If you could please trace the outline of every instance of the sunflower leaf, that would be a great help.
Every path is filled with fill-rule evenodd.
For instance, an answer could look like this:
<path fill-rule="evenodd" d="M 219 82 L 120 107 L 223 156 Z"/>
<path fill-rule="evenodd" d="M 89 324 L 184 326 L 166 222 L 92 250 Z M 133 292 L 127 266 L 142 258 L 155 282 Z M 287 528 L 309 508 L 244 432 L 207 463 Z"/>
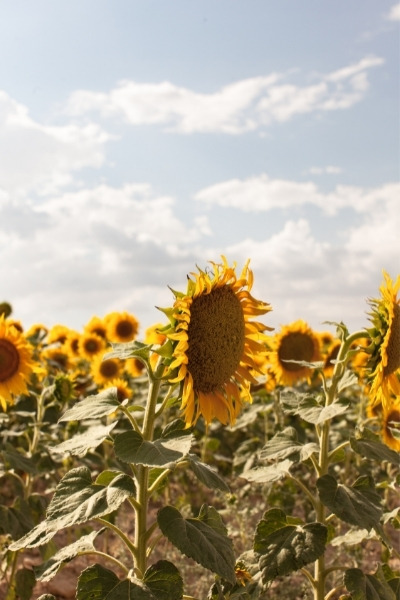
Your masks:
<path fill-rule="evenodd" d="M 114 447 L 116 455 L 120 460 L 129 463 L 140 464 L 153 467 L 171 467 L 175 465 L 177 461 L 186 456 L 190 450 L 192 442 L 192 436 L 185 435 L 180 437 L 165 439 L 160 439 L 153 441 L 147 441 L 138 433 L 132 430 L 117 435 L 114 440 Z"/>
<path fill-rule="evenodd" d="M 121 404 L 118 400 L 116 387 L 111 387 L 104 390 L 98 394 L 86 397 L 85 399 L 77 403 L 69 409 L 60 417 L 59 422 L 76 420 L 78 421 L 103 417 L 108 415 L 115 411 Z"/>
<path fill-rule="evenodd" d="M 153 345 L 154 344 L 145 344 L 141 342 L 137 341 L 129 341 L 131 342 L 116 343 L 110 343 L 113 349 L 112 351 L 104 355 L 103 359 L 118 358 L 123 360 L 130 358 L 135 358 L 148 359 L 149 353 Z"/>
<path fill-rule="evenodd" d="M 96 537 L 104 531 L 104 528 L 98 531 L 94 531 L 87 535 L 81 537 L 73 543 L 63 547 L 48 560 L 45 563 L 34 569 L 36 579 L 40 581 L 48 581 L 54 577 L 63 564 L 68 562 L 77 556 L 80 552 L 95 551 L 95 547 L 93 543 Z"/>
<path fill-rule="evenodd" d="M 11 544 L 10 549 L 15 550 L 27 547 L 34 547 L 46 543 L 61 529 L 72 525 L 86 522 L 91 519 L 106 515 L 117 509 L 125 500 L 134 494 L 135 490 L 133 480 L 127 474 L 121 474 L 116 477 L 106 486 L 92 483 L 90 470 L 86 467 L 78 467 L 68 472 L 58 484 L 48 507 L 46 519 L 40 523 L 24 536 Z"/>
<path fill-rule="evenodd" d="M 211 489 L 217 489 L 224 492 L 230 492 L 230 488 L 216 470 L 209 465 L 201 462 L 197 456 L 193 454 L 189 454 L 185 459 L 189 461 L 189 465 L 195 475 L 199 481 Z"/>
<path fill-rule="evenodd" d="M 203 566 L 232 584 L 236 583 L 235 570 L 235 558 L 232 547 L 232 542 L 226 535 L 226 531 L 221 519 L 216 511 L 210 507 L 202 507 L 198 517 L 185 519 L 177 509 L 171 506 L 165 506 L 158 513 L 157 520 L 162 533 L 184 554 Z"/>
<path fill-rule="evenodd" d="M 69 453 L 76 456 L 82 457 L 86 455 L 89 451 L 94 449 L 102 443 L 109 435 L 112 430 L 116 425 L 117 421 L 106 426 L 101 425 L 88 428 L 83 434 L 77 434 L 61 443 L 51 449 L 51 453 L 54 459 L 57 455 Z"/>
<path fill-rule="evenodd" d="M 286 460 L 263 467 L 257 467 L 244 471 L 240 476 L 240 477 L 249 481 L 260 483 L 268 483 L 280 480 L 289 473 L 289 469 L 294 463 L 294 461 L 290 459 L 284 459 Z"/>
<path fill-rule="evenodd" d="M 375 575 L 367 574 L 366 576 L 360 569 L 356 568 L 347 569 L 344 575 L 344 583 L 347 589 L 351 594 L 352 600 L 396 600 L 396 595 L 389 583 L 385 581 L 384 577 L 379 577 L 375 576 L 379 573 L 379 569 Z"/>
<path fill-rule="evenodd" d="M 286 427 L 283 431 L 279 432 L 267 442 L 260 452 L 259 456 L 261 460 L 282 460 L 286 458 L 295 456 L 295 460 L 305 461 L 314 453 L 319 451 L 319 446 L 315 443 L 311 443 L 303 444 L 298 441 L 296 429 L 292 427 Z"/>
<path fill-rule="evenodd" d="M 399 466 L 399 453 L 391 449 L 380 441 L 377 435 L 375 435 L 371 430 L 364 429 L 360 438 L 350 437 L 350 444 L 352 449 L 363 457 L 379 461 L 386 461 Z"/>
<path fill-rule="evenodd" d="M 378 525 L 380 519 L 382 514 L 382 508 L 380 504 L 380 496 L 375 490 L 372 479 L 368 476 L 362 476 L 358 478 L 351 488 L 337 483 L 336 479 L 330 475 L 325 475 L 317 480 L 317 487 L 321 501 L 335 514 L 342 520 L 358 527 L 369 530 Z"/>
<path fill-rule="evenodd" d="M 138 580 L 126 579 L 121 581 L 112 571 L 98 564 L 95 564 L 82 571 L 78 579 L 76 600 L 116 600 L 157 600 L 148 587 Z"/>
<path fill-rule="evenodd" d="M 317 522 L 305 524 L 292 524 L 282 510 L 275 508 L 266 512 L 263 518 L 259 523 L 256 530 L 254 545 L 254 551 L 260 555 L 259 566 L 262 573 L 262 579 L 264 583 L 270 581 L 276 577 L 288 574 L 301 568 L 305 565 L 315 560 L 324 553 L 328 530 L 323 524 Z"/>
<path fill-rule="evenodd" d="M 150 566 L 145 572 L 143 581 L 158 600 L 180 600 L 183 595 L 183 581 L 177 568 L 170 562 L 166 560 L 161 560 Z"/>
<path fill-rule="evenodd" d="M 348 400 L 339 398 L 329 405 L 325 407 L 315 396 L 307 394 L 300 394 L 291 392 L 282 395 L 282 405 L 285 411 L 293 414 L 297 414 L 305 421 L 315 425 L 320 424 L 334 417 L 344 413 L 348 410 L 349 404 Z"/>

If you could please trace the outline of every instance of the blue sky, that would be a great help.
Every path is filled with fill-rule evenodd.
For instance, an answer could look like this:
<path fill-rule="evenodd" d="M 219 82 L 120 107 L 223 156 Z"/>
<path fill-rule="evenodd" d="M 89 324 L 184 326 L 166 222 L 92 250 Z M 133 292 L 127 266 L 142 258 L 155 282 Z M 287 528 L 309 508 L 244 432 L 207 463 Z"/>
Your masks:
<path fill-rule="evenodd" d="M 276 329 L 301 317 L 318 329 L 325 329 L 324 321 L 343 321 L 352 329 L 368 326 L 366 298 L 377 297 L 384 268 L 394 279 L 400 271 L 399 148 L 399 43 L 400 3 L 384 0 L 300 0 L 145 0 L 71 0 L 62 3 L 49 0 L 0 1 L 0 300 L 12 302 L 15 317 L 27 327 L 36 322 L 63 323 L 79 331 L 92 315 L 102 316 L 113 310 L 128 310 L 138 317 L 142 331 L 161 317 L 155 306 L 170 306 L 173 297 L 167 286 L 185 290 L 186 274 L 224 255 L 240 269 L 248 257 L 255 275 L 254 294 L 273 305 L 266 321 Z"/>

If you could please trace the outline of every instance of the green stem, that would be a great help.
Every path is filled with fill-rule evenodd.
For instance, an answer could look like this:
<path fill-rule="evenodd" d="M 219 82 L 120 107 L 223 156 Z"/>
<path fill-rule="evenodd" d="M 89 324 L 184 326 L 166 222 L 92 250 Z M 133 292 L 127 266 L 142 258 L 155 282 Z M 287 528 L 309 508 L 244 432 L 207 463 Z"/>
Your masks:
<path fill-rule="evenodd" d="M 136 493 L 136 502 L 135 511 L 136 515 L 135 534 L 135 540 L 134 542 L 137 553 L 135 566 L 138 577 L 143 577 L 146 570 L 147 560 L 147 544 L 148 538 L 147 526 L 148 506 L 150 495 L 148 487 L 149 483 L 149 467 L 142 465 L 138 465 L 137 470 Z M 157 401 L 161 384 L 161 379 L 164 369 L 163 363 L 159 363 L 154 376 L 150 373 L 150 383 L 143 423 L 142 435 L 144 440 L 151 441 L 153 437 Z"/>
<path fill-rule="evenodd" d="M 293 475 L 289 474 L 287 477 L 298 485 L 309 499 L 315 511 L 317 507 L 317 503 L 315 498 L 312 493 L 307 487 L 307 486 L 303 484 L 300 480 L 293 476 Z"/>
<path fill-rule="evenodd" d="M 120 529 L 114 524 L 100 517 L 95 520 L 114 532 L 125 544 L 135 559 L 137 556 L 137 550 L 130 540 L 121 529 Z"/>
<path fill-rule="evenodd" d="M 351 346 L 357 339 L 362 338 L 369 337 L 367 331 L 359 331 L 350 335 L 342 341 L 334 368 L 330 387 L 324 387 L 325 395 L 325 407 L 331 405 L 335 400 L 339 383 L 345 371 L 347 363 L 350 357 L 349 352 Z M 319 439 L 320 446 L 317 473 L 318 477 L 321 477 L 328 473 L 328 470 L 331 453 L 329 451 L 329 445 L 330 425 L 331 419 L 327 419 L 317 432 Z M 314 573 L 315 586 L 314 589 L 314 600 L 325 600 L 325 583 L 326 577 L 330 570 L 325 570 L 325 556 L 324 554 L 317 559 L 315 564 Z M 316 520 L 326 526 L 327 519 L 325 507 L 319 499 L 316 502 Z"/>

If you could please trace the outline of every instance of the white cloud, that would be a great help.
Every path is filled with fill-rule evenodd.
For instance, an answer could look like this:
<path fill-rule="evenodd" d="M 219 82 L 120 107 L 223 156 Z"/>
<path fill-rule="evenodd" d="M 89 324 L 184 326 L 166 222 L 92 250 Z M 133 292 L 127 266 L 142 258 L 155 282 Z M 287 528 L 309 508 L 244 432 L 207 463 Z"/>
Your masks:
<path fill-rule="evenodd" d="M 337 214 L 339 210 L 349 207 L 360 213 L 368 212 L 376 203 L 396 203 L 400 190 L 400 184 L 390 184 L 371 190 L 366 190 L 361 187 L 338 185 L 333 193 L 322 193 L 314 182 L 300 182 L 276 179 L 271 179 L 266 173 L 262 175 L 241 180 L 233 179 L 215 184 L 201 190 L 196 194 L 195 199 L 209 206 L 216 205 L 235 208 L 247 212 L 269 211 L 275 208 L 286 209 L 303 206 L 312 205 L 316 206 L 329 215 Z"/>
<path fill-rule="evenodd" d="M 71 124 L 59 126 L 41 124 L 30 117 L 27 107 L 11 98 L 8 94 L 0 90 L 0 187 L 15 194 L 21 194 L 30 190 L 38 191 L 42 194 L 54 192 L 72 181 L 72 172 L 87 167 L 100 167 L 104 161 L 104 144 L 110 137 L 97 125 L 89 123 L 82 127 Z"/>
<path fill-rule="evenodd" d="M 68 114 L 77 117 L 97 110 L 105 117 L 120 116 L 133 125 L 163 125 L 166 130 L 184 133 L 207 132 L 219 132 L 235 134 L 256 130 L 276 122 L 285 122 L 301 114 L 346 109 L 361 101 L 369 86 L 367 75 L 369 69 L 384 64 L 382 57 L 365 57 L 358 62 L 327 74 L 314 75 L 315 83 L 301 86 L 288 82 L 290 74 L 273 74 L 238 81 L 223 87 L 215 93 L 200 93 L 177 86 L 167 81 L 159 83 L 141 83 L 127 80 L 121 81 L 116 88 L 107 93 L 97 93 L 86 90 L 78 90 L 71 94 L 66 110 Z"/>
<path fill-rule="evenodd" d="M 388 20 L 397 21 L 399 21 L 400 19 L 400 3 L 396 3 L 398 4 L 393 5 L 388 13 L 386 17 Z"/>

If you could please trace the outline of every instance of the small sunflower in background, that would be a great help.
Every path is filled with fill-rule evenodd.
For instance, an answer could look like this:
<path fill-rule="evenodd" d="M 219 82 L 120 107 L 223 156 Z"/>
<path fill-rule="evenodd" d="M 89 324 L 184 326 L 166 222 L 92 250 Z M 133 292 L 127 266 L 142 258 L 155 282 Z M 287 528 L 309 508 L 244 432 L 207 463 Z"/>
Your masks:
<path fill-rule="evenodd" d="M 0 405 L 4 411 L 7 409 L 7 404 L 13 404 L 13 396 L 27 392 L 27 384 L 31 374 L 40 370 L 32 358 L 32 351 L 31 347 L 25 338 L 16 328 L 8 324 L 3 313 L 0 317 Z"/>
<path fill-rule="evenodd" d="M 81 357 L 89 361 L 101 353 L 105 353 L 107 345 L 105 339 L 94 333 L 83 333 L 80 338 L 78 344 L 79 353 Z"/>
<path fill-rule="evenodd" d="M 172 343 L 169 383 L 181 383 L 182 406 L 186 427 L 193 426 L 202 414 L 207 425 L 215 418 L 224 424 L 234 424 L 244 400 L 251 401 L 250 382 L 257 382 L 251 372 L 259 370 L 255 358 L 261 353 L 265 353 L 264 332 L 269 327 L 250 319 L 255 316 L 264 314 L 271 310 L 269 305 L 252 297 L 250 293 L 253 281 L 253 274 L 246 263 L 239 277 L 235 273 L 236 263 L 230 268 L 224 256 L 222 265 L 211 262 L 212 269 L 209 273 L 198 269 L 199 273 L 192 273 L 193 279 L 188 277 L 187 293 L 173 292 L 176 298 L 173 307 L 164 311 L 171 321 L 170 327 L 164 330 L 166 336 Z"/>
<path fill-rule="evenodd" d="M 134 340 L 138 332 L 139 323 L 134 316 L 127 312 L 112 312 L 104 318 L 107 329 L 107 339 L 112 342 L 128 342 Z"/>
<path fill-rule="evenodd" d="M 117 398 L 119 402 L 124 402 L 122 401 L 126 399 L 131 398 L 133 392 L 132 390 L 124 379 L 118 377 L 109 381 L 108 381 L 106 386 L 104 386 L 104 389 L 108 389 L 116 386 L 117 392 Z"/>
<path fill-rule="evenodd" d="M 290 386 L 302 380 L 310 380 L 313 374 L 313 370 L 309 367 L 291 361 L 301 361 L 310 363 L 320 361 L 321 357 L 319 340 L 318 336 L 306 322 L 302 320 L 298 320 L 288 325 L 282 326 L 281 331 L 274 336 L 272 340 L 272 352 L 269 353 L 270 367 L 274 373 L 277 381 L 280 385 Z"/>
<path fill-rule="evenodd" d="M 94 333 L 98 335 L 103 338 L 107 338 L 107 326 L 104 320 L 94 315 L 84 327 L 84 333 Z"/>
<path fill-rule="evenodd" d="M 332 342 L 329 346 L 325 348 L 325 352 L 323 352 L 323 358 L 322 356 L 324 362 L 323 367 L 323 371 L 326 378 L 332 377 L 335 366 L 334 362 L 337 358 L 342 342 L 337 338 L 332 338 Z"/>
<path fill-rule="evenodd" d="M 122 368 L 119 359 L 111 358 L 103 360 L 102 356 L 98 354 L 93 360 L 91 364 L 91 372 L 94 382 L 99 386 L 103 386 L 108 383 L 112 380 L 120 376 Z"/>
<path fill-rule="evenodd" d="M 78 331 L 70 330 L 67 335 L 65 340 L 62 346 L 64 351 L 72 360 L 77 359 L 80 357 L 79 343 L 81 335 Z"/>
<path fill-rule="evenodd" d="M 56 343 L 63 344 L 70 330 L 67 326 L 60 324 L 55 324 L 48 332 L 46 343 L 49 345 Z"/>
<path fill-rule="evenodd" d="M 142 376 L 145 370 L 145 364 L 138 358 L 133 357 L 124 360 L 124 369 L 126 373 L 130 376 L 136 378 Z"/>
<path fill-rule="evenodd" d="M 400 397 L 400 382 L 397 374 L 400 368 L 400 301 L 397 297 L 400 287 L 400 274 L 394 283 L 388 274 L 384 272 L 384 281 L 380 288 L 381 299 L 373 299 L 369 301 L 372 308 L 370 315 L 370 320 L 373 326 L 368 331 L 371 341 L 370 357 L 367 365 L 370 394 L 372 405 L 381 404 L 385 414 L 393 404 L 393 397 Z"/>

